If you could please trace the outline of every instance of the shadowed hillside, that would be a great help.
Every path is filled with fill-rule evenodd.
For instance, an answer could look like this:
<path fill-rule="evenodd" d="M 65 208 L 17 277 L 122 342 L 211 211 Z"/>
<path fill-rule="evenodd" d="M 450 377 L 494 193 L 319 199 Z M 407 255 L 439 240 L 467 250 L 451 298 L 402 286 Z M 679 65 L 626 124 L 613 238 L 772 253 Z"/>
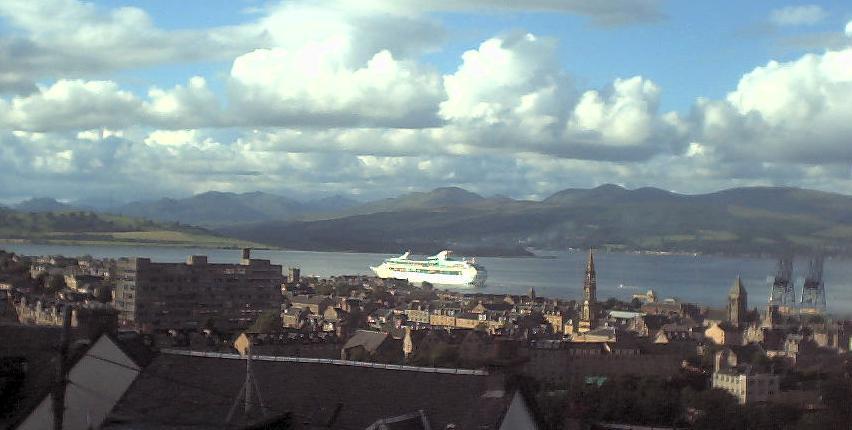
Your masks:
<path fill-rule="evenodd" d="M 803 189 L 761 187 L 732 189 L 704 195 L 681 195 L 653 188 L 629 190 L 612 184 L 591 189 L 570 189 L 559 192 L 542 201 L 518 201 L 502 198 L 487 199 L 457 188 L 439 189 L 429 193 L 416 193 L 363 205 L 349 210 L 358 213 L 325 220 L 264 222 L 223 228 L 222 233 L 248 240 L 261 240 L 283 247 L 303 249 L 395 252 L 406 249 L 431 250 L 446 248 L 481 250 L 488 254 L 516 255 L 524 247 L 559 249 L 574 247 L 592 247 L 618 249 L 735 254 L 749 254 L 820 250 L 831 253 L 849 254 L 852 235 L 852 197 Z"/>

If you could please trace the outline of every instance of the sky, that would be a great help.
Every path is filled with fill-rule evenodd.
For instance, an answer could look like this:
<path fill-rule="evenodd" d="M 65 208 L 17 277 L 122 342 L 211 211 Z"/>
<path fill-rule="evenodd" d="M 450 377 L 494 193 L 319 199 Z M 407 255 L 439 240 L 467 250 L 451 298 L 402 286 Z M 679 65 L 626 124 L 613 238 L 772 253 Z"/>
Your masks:
<path fill-rule="evenodd" d="M 365 200 L 456 185 L 483 194 L 539 199 L 563 189 L 614 183 L 630 188 L 652 186 L 683 193 L 701 193 L 739 186 L 796 186 L 852 195 L 852 5 L 846 1 L 806 2 L 761 1 L 569 0 L 434 0 L 148 1 L 0 0 L 0 202 L 10 203 L 33 197 L 53 197 L 64 201 L 97 200 L 125 201 L 186 196 L 211 190 L 239 192 L 264 191 L 303 199 L 340 194 Z"/>

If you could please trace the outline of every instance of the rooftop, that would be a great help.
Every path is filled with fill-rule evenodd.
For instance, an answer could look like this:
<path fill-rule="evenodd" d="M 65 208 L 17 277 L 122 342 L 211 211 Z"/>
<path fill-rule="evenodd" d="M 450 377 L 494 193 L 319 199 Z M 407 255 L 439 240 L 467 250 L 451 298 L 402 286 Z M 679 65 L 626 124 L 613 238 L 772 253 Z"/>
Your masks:
<path fill-rule="evenodd" d="M 495 382 L 502 386 L 502 379 L 482 372 L 359 363 L 340 360 L 290 359 L 283 357 L 259 357 L 251 363 L 259 391 L 271 415 L 290 413 L 293 417 L 292 423 L 295 429 L 317 428 L 364 429 L 378 420 L 402 416 L 423 410 L 433 428 L 445 429 L 448 424 L 456 424 L 459 428 L 496 429 L 511 399 L 510 395 L 493 396 Z M 228 411 L 245 379 L 245 361 L 231 354 L 161 353 L 142 373 L 115 408 L 105 428 L 163 428 L 162 423 L 170 423 L 166 428 L 210 428 L 224 425 Z M 234 424 L 239 425 L 262 419 L 259 414 L 248 420 L 238 412 Z M 483 416 L 482 410 L 499 411 Z"/>

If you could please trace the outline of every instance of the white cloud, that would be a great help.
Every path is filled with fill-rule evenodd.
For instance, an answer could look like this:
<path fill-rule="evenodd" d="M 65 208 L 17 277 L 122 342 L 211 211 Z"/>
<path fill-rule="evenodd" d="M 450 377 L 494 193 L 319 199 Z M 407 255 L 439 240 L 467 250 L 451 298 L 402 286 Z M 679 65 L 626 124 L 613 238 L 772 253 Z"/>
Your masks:
<path fill-rule="evenodd" d="M 326 49 L 333 46 L 335 55 L 342 66 L 352 68 L 361 66 L 382 50 L 386 50 L 398 59 L 416 59 L 425 52 L 437 50 L 444 40 L 444 29 L 442 25 L 419 13 L 393 13 L 395 3 L 387 4 L 385 9 L 371 9 L 365 1 L 351 4 L 344 2 L 332 2 L 295 1 L 279 3 L 268 8 L 265 15 L 255 23 L 272 40 L 269 47 L 280 48 L 290 51 L 298 51 L 310 46 Z"/>
<path fill-rule="evenodd" d="M 568 124 L 569 132 L 574 134 L 593 133 L 600 135 L 603 142 L 611 142 L 616 144 L 631 145 L 644 143 L 651 136 L 659 99 L 660 88 L 650 81 L 638 76 L 628 79 L 616 79 L 610 95 L 606 98 L 598 91 L 586 91 L 575 108 L 571 119 Z"/>
<path fill-rule="evenodd" d="M 827 12 L 818 5 L 802 5 L 798 6 L 788 6 L 771 11 L 769 18 L 772 23 L 779 26 L 792 26 L 813 25 L 819 23 L 828 16 Z"/>
<path fill-rule="evenodd" d="M 326 45 L 309 45 L 296 52 L 281 48 L 257 50 L 236 58 L 231 71 L 231 87 L 229 91 L 234 109 L 248 124 L 265 125 L 302 125 L 309 124 L 329 126 L 354 125 L 421 126 L 436 123 L 435 112 L 442 93 L 438 75 L 410 61 L 395 59 L 389 51 L 384 50 L 377 53 L 364 64 L 354 68 L 347 67 L 341 56 L 341 48 L 336 44 Z"/>
<path fill-rule="evenodd" d="M 226 126 L 219 100 L 208 88 L 203 78 L 193 77 L 186 86 L 178 85 L 168 91 L 153 87 L 149 92 L 149 100 L 142 100 L 112 81 L 59 80 L 48 86 L 39 85 L 34 93 L 24 96 L 16 96 L 7 101 L 0 99 L 0 124 L 12 130 L 45 131 L 83 130 L 106 128 L 121 128 L 133 126 L 155 126 L 175 128 L 208 127 Z"/>
<path fill-rule="evenodd" d="M 497 123 L 511 115 L 517 109 L 528 111 L 532 109 L 529 103 L 539 104 L 544 103 L 546 95 L 540 93 L 549 88 L 568 86 L 567 77 L 558 68 L 554 56 L 555 41 L 550 39 L 539 39 L 531 34 L 500 38 L 494 38 L 484 41 L 478 49 L 465 52 L 462 56 L 462 63 L 455 73 L 444 77 L 444 86 L 448 95 L 447 100 L 441 103 L 440 113 L 443 118 L 449 120 L 477 120 L 492 124 Z"/>
<path fill-rule="evenodd" d="M 223 116 L 221 103 L 216 95 L 209 88 L 205 79 L 199 76 L 191 77 L 186 86 L 178 85 L 168 91 L 154 87 L 148 91 L 149 100 L 144 105 L 148 122 L 162 126 L 170 126 L 176 128 L 207 127 L 213 127 L 227 124 Z"/>
<path fill-rule="evenodd" d="M 482 147 L 497 147 L 516 152 L 537 152 L 572 158 L 591 159 L 618 159 L 627 160 L 645 158 L 676 145 L 675 139 L 682 134 L 680 119 L 674 114 L 658 115 L 660 89 L 654 82 L 640 77 L 616 80 L 606 89 L 586 91 L 579 97 L 571 79 L 558 63 L 555 51 L 555 41 L 527 34 L 486 40 L 477 49 L 464 53 L 462 64 L 454 74 L 443 77 L 448 99 L 441 103 L 440 115 L 448 122 L 445 135 L 451 141 Z"/>
<path fill-rule="evenodd" d="M 7 128 L 18 130 L 42 131 L 76 129 L 86 129 L 104 127 L 120 128 L 134 123 L 141 111 L 141 102 L 131 93 L 120 89 L 116 83 L 108 81 L 60 80 L 49 86 L 38 86 L 38 93 L 23 97 L 15 97 L 6 103 L 0 102 L 0 120 Z"/>
<path fill-rule="evenodd" d="M 762 160 L 813 163 L 852 163 L 852 149 L 847 138 L 852 132 L 852 91 L 852 48 L 818 54 L 807 54 L 798 59 L 783 63 L 773 61 L 744 75 L 737 86 L 723 101 L 701 100 L 694 109 L 697 115 L 693 138 L 703 143 L 717 146 L 733 157 L 745 157 L 752 160 Z"/>
<path fill-rule="evenodd" d="M 0 76 L 13 76 L 22 81 L 16 85 L 24 87 L 41 78 L 63 78 L 100 76 L 109 71 L 174 62 L 188 62 L 213 59 L 229 59 L 250 48 L 269 43 L 263 30 L 246 26 L 223 27 L 200 30 L 165 30 L 155 26 L 146 12 L 133 6 L 104 10 L 93 5 L 72 0 L 52 0 L 33 2 L 26 0 L 6 0 L 0 6 L 0 18 L 5 18 L 12 28 L 19 31 L 7 33 L 0 40 Z"/>
<path fill-rule="evenodd" d="M 845 33 L 848 37 L 852 37 L 852 21 L 850 21 L 846 24 L 845 29 Z"/>
<path fill-rule="evenodd" d="M 485 193 L 541 197 L 568 186 L 592 186 L 609 181 L 633 187 L 651 185 L 692 193 L 739 185 L 800 185 L 851 192 L 852 78 L 852 50 L 847 43 L 786 62 L 772 62 L 747 72 L 724 100 L 698 100 L 688 114 L 662 113 L 659 107 L 665 89 L 645 76 L 621 77 L 599 88 L 578 88 L 568 72 L 576 58 L 559 59 L 555 40 L 523 33 L 491 38 L 463 54 L 457 69 L 442 76 L 425 62 L 423 54 L 440 47 L 444 31 L 423 11 L 482 9 L 486 3 L 474 0 L 450 3 L 374 2 L 343 3 L 321 8 L 311 2 L 287 2 L 264 9 L 265 15 L 244 26 L 203 31 L 178 31 L 158 29 L 141 9 L 128 8 L 105 11 L 83 3 L 57 1 L 46 13 L 28 2 L 11 2 L 0 6 L 16 31 L 0 38 L 0 90 L 18 94 L 0 100 L 0 183 L 25 183 L 22 193 L 67 197 L 110 192 L 157 197 L 210 190 L 279 191 L 282 184 L 308 192 L 361 193 L 369 197 L 454 184 Z M 78 75 L 106 74 L 117 69 L 214 57 L 232 61 L 225 94 L 216 94 L 218 76 L 195 76 L 176 86 L 155 86 L 136 95 L 108 77 L 73 78 Z M 619 2 L 556 2 L 537 0 L 523 5 L 501 4 L 501 9 L 554 10 L 585 15 L 600 23 L 628 22 L 610 8 Z M 784 22 L 806 24 L 808 19 L 789 17 Z M 395 6 L 389 13 L 377 13 L 379 6 Z M 11 52 L 25 53 L 12 62 Z"/>
<path fill-rule="evenodd" d="M 109 139 L 111 137 L 124 137 L 124 130 L 111 130 L 106 128 L 97 129 L 85 130 L 81 131 L 76 134 L 76 138 L 80 140 L 97 141 L 101 141 L 105 139 Z"/>

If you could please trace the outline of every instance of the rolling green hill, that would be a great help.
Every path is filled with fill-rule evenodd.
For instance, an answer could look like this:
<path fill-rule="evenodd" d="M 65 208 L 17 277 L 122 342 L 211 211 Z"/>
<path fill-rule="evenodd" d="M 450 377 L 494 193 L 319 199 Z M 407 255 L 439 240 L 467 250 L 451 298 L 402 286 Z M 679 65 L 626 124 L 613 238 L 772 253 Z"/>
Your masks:
<path fill-rule="evenodd" d="M 766 254 L 819 251 L 838 254 L 852 254 L 852 197 L 843 195 L 793 188 L 754 187 L 732 189 L 704 195 L 683 195 L 652 188 L 629 190 L 612 184 L 591 189 L 570 189 L 559 192 L 542 201 L 517 201 L 509 199 L 486 199 L 456 188 L 448 193 L 462 198 L 443 199 L 447 189 L 440 189 L 433 193 L 420 193 L 374 204 L 375 213 L 369 213 L 370 203 L 352 210 L 360 213 L 325 220 L 290 222 L 265 222 L 222 228 L 223 234 L 248 240 L 263 240 L 268 243 L 289 248 L 321 250 L 347 250 L 393 252 L 410 249 L 425 253 L 444 248 L 468 250 L 472 253 L 517 255 L 526 247 L 558 249 L 578 247 L 733 254 Z"/>
<path fill-rule="evenodd" d="M 280 196 L 261 192 L 241 193 L 243 194 L 210 191 L 181 199 L 166 198 L 153 201 L 139 201 L 112 208 L 104 211 L 135 217 L 167 222 L 174 222 L 211 227 L 253 222 L 276 220 L 293 219 L 314 213 L 336 212 L 356 204 L 353 200 L 338 196 L 303 202 Z"/>
<path fill-rule="evenodd" d="M 265 246 L 254 242 L 230 238 L 200 228 L 171 223 L 158 223 L 152 221 L 121 216 L 99 214 L 83 211 L 49 212 L 22 212 L 0 207 L 0 241 L 20 241 L 63 244 L 129 244 L 223 247 L 260 247 Z"/>

